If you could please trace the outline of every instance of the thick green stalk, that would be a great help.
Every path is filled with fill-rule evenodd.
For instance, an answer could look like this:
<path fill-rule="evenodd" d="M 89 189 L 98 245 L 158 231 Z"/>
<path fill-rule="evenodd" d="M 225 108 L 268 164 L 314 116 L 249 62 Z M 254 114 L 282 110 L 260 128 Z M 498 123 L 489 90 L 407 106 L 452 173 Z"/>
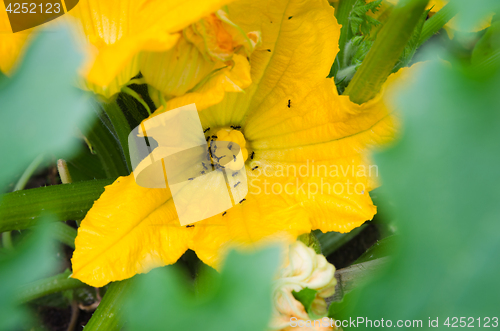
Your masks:
<path fill-rule="evenodd" d="M 109 179 L 80 182 L 71 184 L 57 185 L 13 192 L 0 195 L 0 232 L 25 229 L 37 224 L 38 219 L 45 213 L 55 213 L 54 219 L 65 220 L 71 220 L 82 219 L 90 208 L 95 200 L 97 200 L 104 190 L 104 186 L 111 184 L 113 180 Z"/>
<path fill-rule="evenodd" d="M 419 41 L 419 45 L 421 45 L 427 41 L 427 40 L 444 27 L 444 25 L 452 19 L 457 13 L 456 7 L 449 3 L 435 14 L 431 18 L 426 21 L 422 30 L 421 35 Z"/>
<path fill-rule="evenodd" d="M 22 286 L 19 291 L 18 298 L 22 303 L 27 302 L 50 294 L 72 289 L 86 286 L 87 285 L 76 279 L 70 278 L 68 277 L 72 274 L 70 270 L 66 270 L 66 271 L 60 274 L 48 278 L 42 279 L 26 285 Z"/>
<path fill-rule="evenodd" d="M 410 0 L 406 1 L 400 1 L 393 10 L 387 21 L 379 33 L 373 45 L 359 69 L 346 89 L 344 94 L 349 95 L 351 100 L 356 103 L 361 104 L 370 100 L 378 93 L 400 57 L 426 7 L 428 0 Z"/>
<path fill-rule="evenodd" d="M 123 315 L 124 303 L 132 283 L 131 279 L 112 283 L 109 287 L 106 293 L 92 317 L 84 329 L 86 331 L 116 331 L 121 330 L 123 323 Z"/>
<path fill-rule="evenodd" d="M 74 249 L 75 247 L 75 239 L 77 235 L 77 230 L 63 222 L 57 222 L 50 224 L 50 229 L 51 233 L 54 237 L 56 239 L 64 244 L 65 244 Z"/>

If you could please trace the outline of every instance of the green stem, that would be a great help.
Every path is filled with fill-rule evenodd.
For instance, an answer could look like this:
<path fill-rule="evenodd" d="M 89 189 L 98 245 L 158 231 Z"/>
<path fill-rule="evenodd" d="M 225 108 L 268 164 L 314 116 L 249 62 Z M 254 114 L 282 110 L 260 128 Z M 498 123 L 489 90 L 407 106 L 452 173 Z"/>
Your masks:
<path fill-rule="evenodd" d="M 57 222 L 50 224 L 50 229 L 51 233 L 54 237 L 56 239 L 64 244 L 65 244 L 74 249 L 75 247 L 75 239 L 77 235 L 77 230 L 63 222 Z"/>
<path fill-rule="evenodd" d="M 2 243 L 3 247 L 9 250 L 11 250 L 14 248 L 13 246 L 11 232 L 9 231 L 2 233 Z"/>
<path fill-rule="evenodd" d="M 149 107 L 145 101 L 143 99 L 137 92 L 126 86 L 122 88 L 122 92 L 128 94 L 133 97 L 144 106 L 147 111 L 148 111 L 149 115 L 151 115 L 151 111 Z"/>
<path fill-rule="evenodd" d="M 123 324 L 123 315 L 124 303 L 127 297 L 127 295 L 131 286 L 132 279 L 112 283 L 109 287 L 98 307 L 85 327 L 85 331 L 120 331 Z"/>
<path fill-rule="evenodd" d="M 362 64 L 354 76 L 344 93 L 350 96 L 351 101 L 361 104 L 370 100 L 375 97 L 390 74 L 411 37 L 413 32 L 421 17 L 429 0 L 409 0 L 407 1 L 400 1 L 393 10 L 387 21 L 379 33 L 374 43 Z"/>
<path fill-rule="evenodd" d="M 419 42 L 419 46 L 423 44 L 431 37 L 436 33 L 443 28 L 445 24 L 451 20 L 457 13 L 456 7 L 449 3 L 440 10 L 429 19 L 426 21 L 422 30 Z"/>
<path fill-rule="evenodd" d="M 44 155 L 42 153 L 41 155 L 37 156 L 26 169 L 16 184 L 13 190 L 14 191 L 16 191 L 23 190 L 26 185 L 28 181 L 44 159 Z"/>
<path fill-rule="evenodd" d="M 21 287 L 18 296 L 19 301 L 23 303 L 28 302 L 33 300 L 50 294 L 72 289 L 86 286 L 87 285 L 76 279 L 69 278 L 71 271 L 67 270 L 60 274 L 47 278 L 39 280 Z"/>
<path fill-rule="evenodd" d="M 37 222 L 44 212 L 52 212 L 60 220 L 74 220 L 83 218 L 94 202 L 104 191 L 104 186 L 112 184 L 113 180 L 105 179 L 73 183 L 73 184 L 56 185 L 8 193 L 0 196 L 0 232 L 25 229 L 37 224 Z"/>
<path fill-rule="evenodd" d="M 62 184 L 67 184 L 72 183 L 72 178 L 70 173 L 68 169 L 67 162 L 63 159 L 59 159 L 57 162 L 57 167 L 58 171 Z"/>

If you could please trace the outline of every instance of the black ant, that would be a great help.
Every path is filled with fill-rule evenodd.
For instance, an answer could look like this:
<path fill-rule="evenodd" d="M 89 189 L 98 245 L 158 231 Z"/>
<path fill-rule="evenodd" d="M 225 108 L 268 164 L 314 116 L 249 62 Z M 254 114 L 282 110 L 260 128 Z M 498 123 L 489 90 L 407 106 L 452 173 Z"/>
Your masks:
<path fill-rule="evenodd" d="M 219 137 L 216 135 L 212 135 L 211 138 L 216 139 Z"/>
<path fill-rule="evenodd" d="M 210 126 L 209 128 L 205 129 L 203 132 L 205 133 L 210 130 Z"/>
<path fill-rule="evenodd" d="M 237 129 L 241 129 L 241 126 L 230 126 L 231 128 L 236 130 Z"/>
<path fill-rule="evenodd" d="M 227 212 L 225 212 L 221 215 L 223 216 L 227 214 Z"/>
<path fill-rule="evenodd" d="M 187 180 L 194 180 L 194 178 L 190 178 Z"/>
<path fill-rule="evenodd" d="M 187 225 L 186 228 L 190 228 L 195 226 L 194 225 Z"/>
<path fill-rule="evenodd" d="M 236 162 L 236 155 L 233 155 L 234 162 Z"/>
<path fill-rule="evenodd" d="M 202 165 L 205 170 L 209 170 L 208 169 L 204 163 L 203 161 L 202 164 Z"/>
<path fill-rule="evenodd" d="M 246 199 L 242 199 L 239 203 L 241 204 L 243 201 L 246 201 Z"/>
<path fill-rule="evenodd" d="M 289 98 L 288 103 L 288 108 L 291 108 L 291 101 Z"/>
<path fill-rule="evenodd" d="M 234 187 L 235 188 L 241 183 L 239 182 L 235 184 Z"/>
<path fill-rule="evenodd" d="M 251 159 L 253 159 L 255 154 L 254 150 L 251 155 Z"/>
<path fill-rule="evenodd" d="M 258 168 L 258 166 L 256 166 L 251 169 L 252 171 Z"/>
<path fill-rule="evenodd" d="M 232 174 L 232 177 L 236 176 L 238 173 L 239 172 L 236 172 Z"/>

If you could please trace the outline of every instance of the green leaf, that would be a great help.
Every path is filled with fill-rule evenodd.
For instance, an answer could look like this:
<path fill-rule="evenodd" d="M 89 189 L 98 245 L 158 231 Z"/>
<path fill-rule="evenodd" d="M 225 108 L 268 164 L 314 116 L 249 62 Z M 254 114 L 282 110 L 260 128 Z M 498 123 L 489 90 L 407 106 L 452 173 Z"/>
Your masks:
<path fill-rule="evenodd" d="M 70 184 L 57 185 L 13 192 L 0 195 L 0 232 L 25 229 L 37 224 L 43 213 L 50 212 L 54 213 L 59 220 L 75 220 L 82 219 L 93 204 L 104 191 L 104 186 L 109 185 L 114 181 L 107 179 L 105 180 L 95 180 Z"/>
<path fill-rule="evenodd" d="M 320 244 L 323 255 L 328 256 L 334 252 L 355 237 L 364 229 L 365 229 L 366 225 L 364 224 L 359 227 L 354 229 L 347 233 L 329 232 L 323 233 L 318 230 L 314 232 Z"/>
<path fill-rule="evenodd" d="M 93 106 L 97 118 L 92 125 L 81 124 L 82 132 L 85 132 L 85 136 L 91 144 L 93 149 L 97 155 L 106 174 L 107 178 L 115 179 L 121 176 L 125 176 L 130 174 L 120 142 L 109 119 L 100 107 L 100 106 L 94 103 Z"/>
<path fill-rule="evenodd" d="M 135 330 L 162 331 L 167 328 L 171 330 L 183 330 L 187 329 L 209 331 L 254 331 L 265 330 L 271 313 L 271 285 L 274 274 L 279 264 L 279 251 L 273 248 L 257 252 L 251 255 L 243 255 L 234 251 L 229 253 L 224 267 L 218 281 L 213 282 L 214 290 L 202 295 L 194 295 L 186 283 L 185 277 L 177 268 L 172 266 L 154 270 L 148 274 L 137 277 L 137 286 L 134 290 L 132 298 L 127 302 L 128 330 Z"/>
<path fill-rule="evenodd" d="M 292 291 L 293 296 L 300 302 L 301 302 L 304 307 L 306 312 L 315 320 L 316 316 L 311 316 L 312 305 L 318 291 L 316 290 L 305 287 L 301 291 L 297 292 L 296 291 Z"/>
<path fill-rule="evenodd" d="M 396 100 L 403 111 L 403 137 L 393 149 L 376 156 L 383 182 L 382 191 L 386 199 L 393 202 L 391 209 L 394 218 L 399 221 L 401 239 L 397 249 L 398 255 L 378 280 L 364 288 L 361 299 L 353 316 L 364 316 L 371 319 L 411 320 L 420 319 L 426 323 L 429 317 L 442 321 L 451 316 L 498 316 L 500 262 L 498 258 L 500 225 L 500 205 L 498 201 L 498 185 L 500 178 L 500 100 L 497 95 L 500 88 L 500 67 L 484 74 L 452 57 L 445 55 L 447 62 L 438 60 L 427 64 L 412 85 L 398 91 Z"/>
<path fill-rule="evenodd" d="M 396 244 L 398 239 L 396 235 L 393 235 L 382 239 L 378 241 L 373 245 L 361 256 L 356 260 L 354 264 L 356 264 L 374 260 L 380 258 L 387 256 L 393 255 L 395 250 L 394 248 Z"/>
<path fill-rule="evenodd" d="M 4 186 L 7 179 L 24 169 L 37 156 L 44 151 L 65 151 L 69 153 L 72 147 L 68 138 L 73 135 L 76 123 L 83 122 L 87 114 L 89 95 L 73 86 L 74 82 L 77 78 L 77 70 L 82 62 L 82 57 L 68 28 L 62 28 L 57 30 L 41 31 L 31 44 L 25 55 L 20 67 L 12 78 L 8 80 L 0 91 L 0 122 L 3 123 L 2 130 L 3 140 L 0 144 L 0 167 L 2 171 L 0 177 L 0 187 Z"/>
<path fill-rule="evenodd" d="M 92 180 L 93 179 L 103 179 L 107 178 L 104 170 L 101 164 L 100 160 L 96 154 L 92 154 L 90 150 L 86 144 L 80 143 L 80 146 L 74 157 L 65 160 L 73 183 L 75 182 Z M 63 158 L 65 157 L 59 154 L 57 158 Z"/>
<path fill-rule="evenodd" d="M 308 247 L 313 248 L 317 255 L 322 253 L 322 251 L 320 243 L 313 232 L 309 232 L 311 233 L 306 233 L 299 236 L 297 239 L 298 240 L 302 242 Z"/>

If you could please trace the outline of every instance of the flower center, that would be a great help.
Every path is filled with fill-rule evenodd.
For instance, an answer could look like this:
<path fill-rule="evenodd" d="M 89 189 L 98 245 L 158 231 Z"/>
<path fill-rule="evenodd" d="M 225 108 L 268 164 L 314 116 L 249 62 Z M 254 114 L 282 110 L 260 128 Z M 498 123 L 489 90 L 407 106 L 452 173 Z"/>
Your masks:
<path fill-rule="evenodd" d="M 241 131 L 230 128 L 224 128 L 217 131 L 215 135 L 212 135 L 208 143 L 211 150 L 212 163 L 219 164 L 232 170 L 237 171 L 243 167 L 245 162 L 248 158 L 248 152 L 245 138 Z M 238 157 L 240 149 L 241 151 L 241 157 Z M 239 148 L 235 147 L 233 143 L 237 144 Z M 228 143 L 221 143 L 226 142 Z"/>

